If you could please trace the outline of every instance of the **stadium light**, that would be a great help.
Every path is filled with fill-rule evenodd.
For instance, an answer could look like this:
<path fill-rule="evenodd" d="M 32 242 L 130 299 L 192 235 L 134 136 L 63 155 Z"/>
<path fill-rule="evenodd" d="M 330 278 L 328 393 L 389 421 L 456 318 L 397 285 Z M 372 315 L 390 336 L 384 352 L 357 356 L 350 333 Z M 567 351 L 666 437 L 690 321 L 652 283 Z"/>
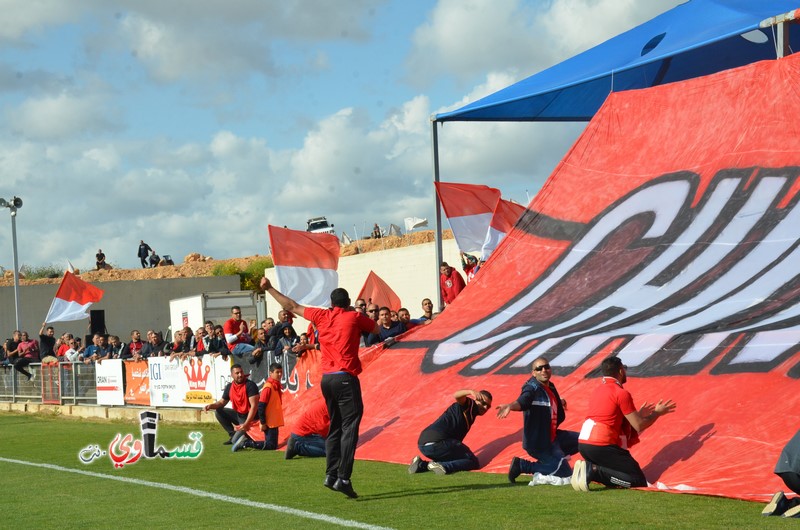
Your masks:
<path fill-rule="evenodd" d="M 10 209 L 12 232 L 13 258 L 14 276 L 15 318 L 16 316 L 16 329 L 21 329 L 20 321 L 19 298 L 19 273 L 17 247 L 16 228 L 16 218 L 17 210 L 22 207 L 23 201 L 18 197 L 14 196 L 10 201 L 0 198 L 0 207 L 4 207 Z"/>

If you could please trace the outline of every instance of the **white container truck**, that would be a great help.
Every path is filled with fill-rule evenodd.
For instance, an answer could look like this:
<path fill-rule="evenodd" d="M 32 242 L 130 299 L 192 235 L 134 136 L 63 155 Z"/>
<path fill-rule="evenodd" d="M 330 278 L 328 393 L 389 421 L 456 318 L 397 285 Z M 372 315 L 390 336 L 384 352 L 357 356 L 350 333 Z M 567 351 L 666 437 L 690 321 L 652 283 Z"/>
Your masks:
<path fill-rule="evenodd" d="M 258 326 L 266 317 L 266 311 L 263 296 L 250 291 L 224 291 L 203 293 L 177 299 L 170 300 L 170 337 L 178 330 L 188 325 L 193 331 L 202 326 L 206 320 L 211 320 L 215 324 L 223 325 L 225 321 L 231 318 L 231 306 L 240 306 L 242 314 L 242 319 L 249 323 L 250 319 L 255 319 Z"/>

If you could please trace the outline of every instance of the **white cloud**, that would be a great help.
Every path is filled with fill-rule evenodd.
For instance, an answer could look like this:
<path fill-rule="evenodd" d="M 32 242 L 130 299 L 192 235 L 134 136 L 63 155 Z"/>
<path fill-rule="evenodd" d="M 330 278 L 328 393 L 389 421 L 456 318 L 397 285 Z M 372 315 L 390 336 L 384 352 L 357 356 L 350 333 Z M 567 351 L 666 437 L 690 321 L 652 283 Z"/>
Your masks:
<path fill-rule="evenodd" d="M 80 9 L 68 2 L 57 0 L 4 0 L 2 4 L 3 22 L 0 26 L 0 40 L 12 41 L 21 39 L 28 32 L 41 30 L 51 25 L 64 23 L 77 18 Z"/>
<path fill-rule="evenodd" d="M 49 95 L 29 98 L 19 105 L 6 111 L 8 124 L 13 131 L 27 138 L 36 139 L 56 139 L 80 135 L 117 130 L 120 126 L 118 113 L 108 108 L 105 98 L 95 95 L 78 96 L 63 93 L 56 95 Z"/>
<path fill-rule="evenodd" d="M 509 72 L 518 77 L 526 77 L 627 30 L 679 4 L 684 0 L 663 0 L 643 2 L 634 0 L 553 0 L 546 2 L 525 2 L 521 0 L 440 0 L 430 15 L 429 20 L 417 29 L 413 37 L 413 47 L 405 65 L 412 83 L 425 87 L 444 73 L 451 74 L 463 82 L 482 77 L 488 72 Z"/>

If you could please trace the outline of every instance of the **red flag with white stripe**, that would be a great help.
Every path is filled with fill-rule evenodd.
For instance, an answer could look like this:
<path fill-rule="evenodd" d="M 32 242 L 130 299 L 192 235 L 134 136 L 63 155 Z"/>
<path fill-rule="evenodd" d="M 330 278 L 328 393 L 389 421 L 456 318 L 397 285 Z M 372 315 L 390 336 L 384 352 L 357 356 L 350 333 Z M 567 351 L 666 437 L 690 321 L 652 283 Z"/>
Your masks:
<path fill-rule="evenodd" d="M 515 225 L 526 208 L 520 204 L 500 198 L 494 211 L 482 250 L 482 259 L 486 261 L 494 250 Z"/>
<path fill-rule="evenodd" d="M 45 319 L 47 323 L 81 320 L 89 317 L 89 308 L 92 304 L 101 301 L 104 291 L 80 279 L 70 271 L 66 271 Z"/>
<path fill-rule="evenodd" d="M 331 234 L 320 234 L 268 226 L 269 238 L 280 291 L 301 304 L 315 306 L 329 306 L 331 291 L 338 287 L 338 264 L 340 249 L 338 238 Z"/>
<path fill-rule="evenodd" d="M 500 199 L 500 190 L 483 185 L 479 185 L 438 182 L 436 186 L 438 196 L 444 209 L 458 246 L 462 252 L 477 252 L 482 249 L 496 204 Z"/>
<path fill-rule="evenodd" d="M 359 293 L 357 299 L 363 299 L 370 303 L 376 304 L 380 307 L 388 307 L 392 310 L 396 311 L 402 307 L 401 300 L 388 284 L 373 271 L 370 271 L 364 285 Z"/>

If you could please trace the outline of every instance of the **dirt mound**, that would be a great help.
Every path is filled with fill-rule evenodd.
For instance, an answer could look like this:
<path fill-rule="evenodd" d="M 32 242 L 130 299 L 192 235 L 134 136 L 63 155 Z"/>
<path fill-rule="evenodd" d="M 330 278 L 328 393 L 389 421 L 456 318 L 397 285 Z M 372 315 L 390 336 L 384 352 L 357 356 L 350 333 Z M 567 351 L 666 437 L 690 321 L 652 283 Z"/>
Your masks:
<path fill-rule="evenodd" d="M 233 264 L 240 270 L 244 270 L 250 263 L 266 257 L 260 255 L 222 260 L 218 260 L 196 253 L 191 253 L 185 257 L 185 263 L 172 266 L 162 266 L 146 269 L 131 269 L 93 270 L 85 271 L 80 274 L 81 278 L 89 282 L 121 281 L 128 280 L 145 280 L 175 278 L 185 278 L 211 276 L 213 268 L 221 264 Z M 341 256 L 347 256 L 426 243 L 434 241 L 434 231 L 424 231 L 398 236 L 392 236 L 374 240 L 370 239 L 360 240 L 341 247 Z M 60 283 L 61 278 L 54 279 L 20 280 L 20 285 L 56 284 Z M 0 281 L 0 286 L 13 286 L 13 273 L 4 276 Z M 443 233 L 443 239 L 452 239 L 452 232 L 448 230 Z"/>

